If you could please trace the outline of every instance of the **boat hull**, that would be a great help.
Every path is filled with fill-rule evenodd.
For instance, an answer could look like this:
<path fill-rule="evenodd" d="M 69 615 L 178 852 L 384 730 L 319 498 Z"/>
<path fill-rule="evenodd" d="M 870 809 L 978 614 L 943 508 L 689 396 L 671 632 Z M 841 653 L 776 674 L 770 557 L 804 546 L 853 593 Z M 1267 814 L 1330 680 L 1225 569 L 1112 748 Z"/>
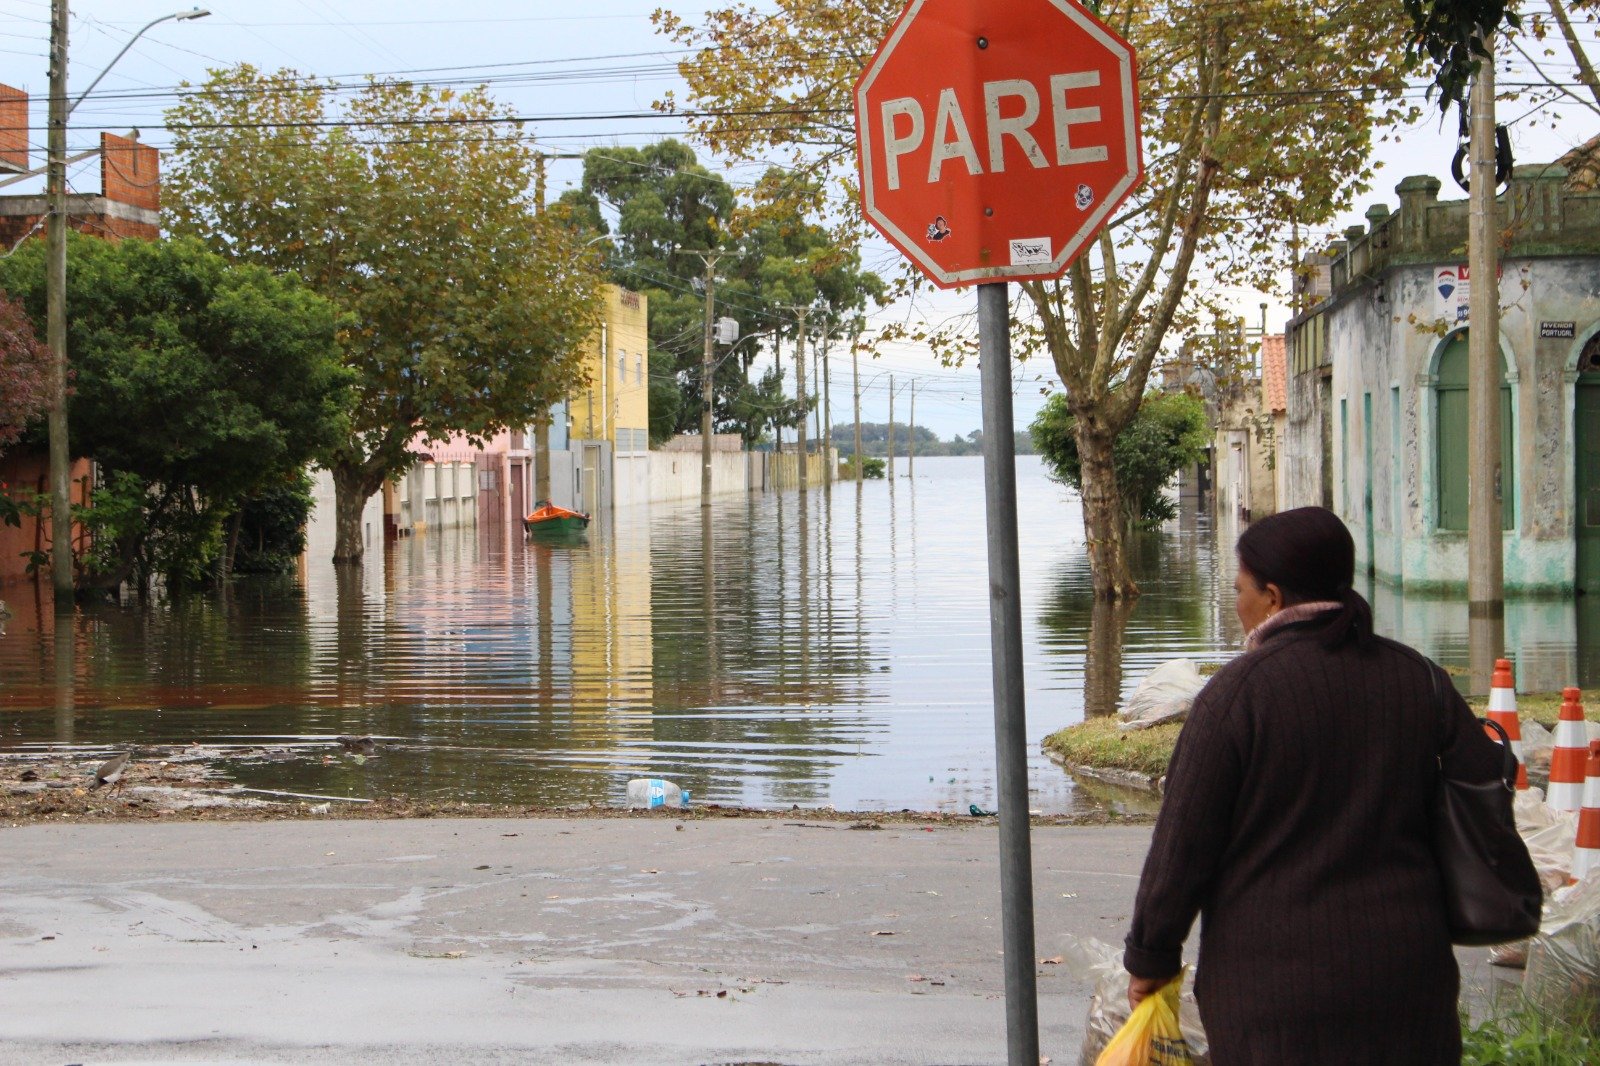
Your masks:
<path fill-rule="evenodd" d="M 558 517 L 541 519 L 525 518 L 523 525 L 526 533 L 531 536 L 558 537 L 570 537 L 584 534 L 589 524 L 589 518 L 580 515 L 576 517 Z"/>
<path fill-rule="evenodd" d="M 546 538 L 569 538 L 584 535 L 590 521 L 590 515 L 553 505 L 545 501 L 523 519 L 524 531 L 530 536 Z"/>

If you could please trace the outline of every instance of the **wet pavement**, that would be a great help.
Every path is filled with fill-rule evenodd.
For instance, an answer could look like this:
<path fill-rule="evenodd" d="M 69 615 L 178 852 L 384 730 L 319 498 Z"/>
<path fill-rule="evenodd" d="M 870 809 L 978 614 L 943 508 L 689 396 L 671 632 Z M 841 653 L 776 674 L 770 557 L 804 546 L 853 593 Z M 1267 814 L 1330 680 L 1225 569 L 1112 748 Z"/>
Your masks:
<path fill-rule="evenodd" d="M 60 1062 L 993 1063 L 1005 1061 L 995 833 L 991 823 L 963 829 L 893 826 L 868 831 L 803 819 L 687 821 L 658 816 L 619 820 L 480 820 L 21 827 L 0 834 L 1 1037 L 8 1061 Z M 1120 940 L 1148 838 L 1146 828 L 1041 828 L 1034 833 L 1040 959 L 1056 959 L 1071 935 Z M 1038 965 L 1043 1049 L 1056 1063 L 1075 1063 L 1090 989 L 1054 960 Z"/>

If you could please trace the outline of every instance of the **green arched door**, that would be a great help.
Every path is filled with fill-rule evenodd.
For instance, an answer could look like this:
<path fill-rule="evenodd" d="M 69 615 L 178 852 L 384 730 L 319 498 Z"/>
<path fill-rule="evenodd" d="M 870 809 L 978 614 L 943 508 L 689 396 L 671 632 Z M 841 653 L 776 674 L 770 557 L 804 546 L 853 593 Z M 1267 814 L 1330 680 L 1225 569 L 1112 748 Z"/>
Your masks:
<path fill-rule="evenodd" d="M 1436 373 L 1437 429 L 1435 442 L 1436 524 L 1438 529 L 1465 532 L 1468 527 L 1468 458 L 1471 448 L 1468 381 L 1468 333 L 1464 331 L 1455 336 L 1439 357 Z M 1515 426 L 1510 389 L 1502 374 L 1501 407 L 1501 475 L 1503 528 L 1515 528 L 1514 453 Z"/>

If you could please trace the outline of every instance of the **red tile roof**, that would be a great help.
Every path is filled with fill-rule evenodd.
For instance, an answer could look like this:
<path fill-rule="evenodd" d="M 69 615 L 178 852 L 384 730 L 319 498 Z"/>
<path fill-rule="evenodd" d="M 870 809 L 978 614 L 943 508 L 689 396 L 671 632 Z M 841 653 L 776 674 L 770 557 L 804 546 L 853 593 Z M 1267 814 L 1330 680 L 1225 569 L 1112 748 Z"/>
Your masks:
<path fill-rule="evenodd" d="M 1277 334 L 1263 337 L 1261 355 L 1261 375 L 1263 406 L 1271 413 L 1285 412 L 1287 405 L 1287 365 L 1285 335 Z"/>

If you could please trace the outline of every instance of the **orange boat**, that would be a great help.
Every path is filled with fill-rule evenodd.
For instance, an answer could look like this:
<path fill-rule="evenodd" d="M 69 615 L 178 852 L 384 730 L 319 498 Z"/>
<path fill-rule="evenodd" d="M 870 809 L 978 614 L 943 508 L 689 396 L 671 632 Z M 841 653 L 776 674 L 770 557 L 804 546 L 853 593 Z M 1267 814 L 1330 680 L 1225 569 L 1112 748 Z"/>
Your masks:
<path fill-rule="evenodd" d="M 526 534 L 544 536 L 569 536 L 582 535 L 590 523 L 590 515 L 554 505 L 548 501 L 541 501 L 538 507 L 523 519 Z"/>

